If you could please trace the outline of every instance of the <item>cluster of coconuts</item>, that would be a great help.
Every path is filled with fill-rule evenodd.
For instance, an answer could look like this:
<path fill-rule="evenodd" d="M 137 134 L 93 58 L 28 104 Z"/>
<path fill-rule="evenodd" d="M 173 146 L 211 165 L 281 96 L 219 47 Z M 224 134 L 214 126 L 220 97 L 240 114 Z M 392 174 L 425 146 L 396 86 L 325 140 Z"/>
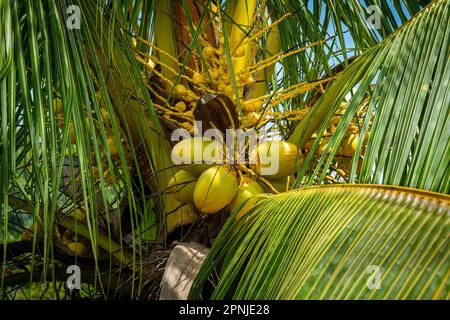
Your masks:
<path fill-rule="evenodd" d="M 235 166 L 224 164 L 219 165 L 214 163 L 214 159 L 220 158 L 220 148 L 216 148 L 215 142 L 204 140 L 201 136 L 188 139 L 185 139 L 176 144 L 172 150 L 172 159 L 184 163 L 179 171 L 170 180 L 167 188 L 169 193 L 173 194 L 174 198 L 181 203 L 194 205 L 200 211 L 207 214 L 213 214 L 226 208 L 232 211 L 244 204 L 237 214 L 237 219 L 254 206 L 258 199 L 254 195 L 270 192 L 268 188 L 249 175 L 238 176 Z M 293 184 L 295 169 L 299 165 L 297 147 L 290 143 L 282 141 L 273 142 L 267 141 L 259 144 L 251 151 L 250 157 L 257 160 L 251 165 L 251 169 L 259 176 L 264 176 L 278 192 L 286 191 Z M 268 165 L 258 159 L 263 158 L 269 158 L 275 147 L 277 150 L 279 165 L 278 172 L 265 176 L 264 170 Z M 205 152 L 212 149 L 211 153 Z M 197 164 L 197 159 L 202 159 Z"/>
<path fill-rule="evenodd" d="M 359 136 L 358 132 L 359 128 L 351 126 L 348 131 L 343 138 L 340 145 L 338 149 L 337 155 L 347 157 L 352 157 L 355 152 L 358 142 Z M 327 148 L 331 138 L 327 134 L 325 131 L 325 137 L 322 138 L 318 148 L 317 147 L 314 153 L 316 155 L 321 155 L 325 152 Z M 309 142 L 305 146 L 306 150 L 311 150 L 314 143 L 317 138 L 317 134 L 314 134 Z"/>
<path fill-rule="evenodd" d="M 341 141 L 336 154 L 333 160 L 338 168 L 344 171 L 347 175 L 350 171 L 352 163 L 352 159 L 357 147 L 359 139 L 359 135 L 358 133 L 359 129 L 355 126 L 350 126 L 349 130 L 346 133 Z M 315 157 L 319 157 L 326 152 L 327 149 L 330 142 L 330 135 L 325 132 L 325 136 L 321 140 L 318 148 L 315 149 L 314 154 Z M 314 143 L 317 138 L 317 134 L 314 134 L 309 142 L 305 146 L 305 150 L 308 154 L 312 148 Z M 358 171 L 362 163 L 359 159 L 358 166 Z M 367 134 L 364 141 L 367 141 L 369 134 Z M 330 152 L 331 148 L 327 151 Z"/>
<path fill-rule="evenodd" d="M 334 158 L 336 166 L 347 174 L 350 172 L 353 156 L 355 153 L 360 137 L 360 129 L 353 121 L 349 126 L 339 146 L 336 154 Z M 315 156 L 319 156 L 325 153 L 330 142 L 331 136 L 334 132 L 341 119 L 339 116 L 335 116 L 331 121 L 330 126 L 324 133 L 320 142 L 319 147 L 315 149 L 314 154 Z M 314 134 L 305 146 L 305 151 L 309 154 L 317 138 L 317 134 Z M 348 104 L 344 101 L 340 106 L 338 114 L 343 114 Z M 370 136 L 369 130 L 364 137 L 362 153 L 364 155 L 364 147 L 367 143 Z M 361 158 L 358 162 L 358 171 L 361 167 L 362 161 Z"/>

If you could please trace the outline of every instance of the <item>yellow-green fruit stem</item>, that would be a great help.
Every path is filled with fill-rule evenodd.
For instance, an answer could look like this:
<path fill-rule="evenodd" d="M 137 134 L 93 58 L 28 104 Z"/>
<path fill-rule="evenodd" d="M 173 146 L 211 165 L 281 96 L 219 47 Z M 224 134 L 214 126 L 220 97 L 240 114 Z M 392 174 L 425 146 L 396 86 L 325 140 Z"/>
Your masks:
<path fill-rule="evenodd" d="M 230 40 L 230 48 L 233 52 L 240 43 L 249 29 L 252 23 L 252 19 L 258 2 L 257 0 L 237 0 L 236 6 L 234 10 L 234 24 L 231 29 Z M 246 55 L 242 57 L 236 58 L 233 64 L 234 73 L 237 74 L 245 67 L 246 57 L 249 53 L 249 46 L 248 42 L 245 46 Z"/>
<path fill-rule="evenodd" d="M 157 5 L 154 25 L 156 41 L 158 48 L 176 58 L 177 54 L 175 34 L 173 13 L 172 6 L 172 1 L 157 1 Z M 177 63 L 161 52 L 158 57 L 162 63 L 161 70 L 162 75 L 173 82 L 175 81 L 179 72 L 179 68 Z M 170 71 L 166 66 L 172 68 L 175 72 Z"/>
<path fill-rule="evenodd" d="M 265 68 L 258 71 L 254 74 L 255 81 L 250 87 L 249 93 L 247 99 L 253 99 L 261 97 L 267 94 L 268 88 L 268 84 L 271 80 L 275 69 L 275 64 L 271 64 Z M 274 55 L 279 53 L 281 49 L 281 39 L 279 29 L 277 24 L 270 29 L 266 42 L 265 49 L 265 59 L 269 58 Z"/>
<path fill-rule="evenodd" d="M 129 257 L 125 255 L 124 249 L 120 243 L 118 243 L 113 239 L 101 233 L 98 234 L 97 242 L 93 245 L 97 245 L 108 252 L 123 264 L 128 264 L 130 261 Z M 60 224 L 65 228 L 76 234 L 80 235 L 87 239 L 92 239 L 91 235 L 92 235 L 90 228 L 86 224 L 79 222 L 75 223 L 73 218 L 69 217 L 67 218 L 61 219 Z"/>

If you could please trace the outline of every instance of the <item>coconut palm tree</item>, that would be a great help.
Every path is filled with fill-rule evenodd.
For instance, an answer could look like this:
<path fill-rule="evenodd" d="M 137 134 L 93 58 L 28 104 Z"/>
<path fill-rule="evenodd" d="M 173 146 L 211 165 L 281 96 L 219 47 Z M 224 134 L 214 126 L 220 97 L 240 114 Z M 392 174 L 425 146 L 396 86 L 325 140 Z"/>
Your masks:
<path fill-rule="evenodd" d="M 157 298 L 164 263 L 177 241 L 196 241 L 211 249 L 193 285 L 190 298 L 281 299 L 448 299 L 450 184 L 450 97 L 449 92 L 450 0 L 419 1 L 351 0 L 290 1 L 286 0 L 74 1 L 0 1 L 0 132 L 1 217 L 1 286 L 3 298 Z M 271 139 L 253 148 L 244 140 L 243 153 L 254 155 L 253 160 L 235 161 L 240 155 L 201 137 L 178 142 L 172 139 L 174 133 L 204 134 L 207 129 L 240 129 L 244 132 L 266 133 Z M 215 162 L 192 163 L 193 154 L 179 147 L 188 145 L 203 150 L 214 145 Z M 79 266 L 81 290 L 67 290 L 68 266 Z M 276 174 L 265 174 L 263 157 L 277 153 L 280 167 Z M 232 163 L 221 163 L 223 150 L 232 156 Z M 203 287 L 213 282 L 212 295 Z"/>

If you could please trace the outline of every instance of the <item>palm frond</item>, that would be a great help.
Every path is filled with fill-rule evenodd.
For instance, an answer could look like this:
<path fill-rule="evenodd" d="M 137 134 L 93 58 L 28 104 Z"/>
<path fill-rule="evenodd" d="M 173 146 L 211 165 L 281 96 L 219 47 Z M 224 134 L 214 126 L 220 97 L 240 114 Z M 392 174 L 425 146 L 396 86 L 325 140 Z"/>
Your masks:
<path fill-rule="evenodd" d="M 360 185 L 314 187 L 298 190 L 263 199 L 237 223 L 232 216 L 214 244 L 193 286 L 190 298 L 201 298 L 202 286 L 216 267 L 220 273 L 219 281 L 211 298 L 218 299 L 448 299 L 448 263 L 450 196 L 400 187 Z"/>

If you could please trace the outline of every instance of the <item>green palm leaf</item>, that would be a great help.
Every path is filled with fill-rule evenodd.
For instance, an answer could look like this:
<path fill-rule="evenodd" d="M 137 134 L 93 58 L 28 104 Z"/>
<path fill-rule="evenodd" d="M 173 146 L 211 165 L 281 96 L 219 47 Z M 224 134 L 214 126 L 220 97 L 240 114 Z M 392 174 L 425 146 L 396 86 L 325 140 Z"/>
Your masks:
<path fill-rule="evenodd" d="M 243 221 L 233 222 L 231 218 L 216 241 L 191 291 L 191 298 L 201 298 L 201 289 L 214 267 L 220 268 L 220 279 L 211 298 L 218 299 L 230 298 L 237 299 L 449 299 L 448 263 L 450 196 L 399 187 L 359 185 L 323 186 L 298 190 L 263 199 L 245 217 Z"/>
<path fill-rule="evenodd" d="M 51 1 L 33 2 L 4 1 L 0 5 L 1 26 L 0 41 L 6 40 L 5 52 L 0 54 L 1 125 L 0 160 L 2 188 L 2 236 L 1 269 L 2 284 L 7 262 L 7 244 L 13 242 L 33 222 L 31 261 L 43 258 L 43 271 L 41 281 L 55 281 L 53 270 L 47 271 L 55 258 L 55 242 L 54 225 L 63 223 L 67 228 L 71 226 L 75 237 L 83 238 L 90 244 L 92 257 L 96 264 L 99 259 L 108 260 L 110 269 L 130 262 L 131 271 L 137 272 L 136 258 L 128 260 L 122 255 L 125 250 L 139 252 L 142 246 L 133 241 L 127 249 L 119 231 L 122 227 L 119 200 L 128 198 L 130 227 L 132 238 L 139 238 L 138 214 L 143 215 L 136 203 L 136 191 L 143 187 L 144 179 L 139 171 L 135 172 L 139 186 L 131 178 L 130 167 L 138 162 L 137 144 L 132 143 L 147 134 L 150 128 L 155 132 L 145 148 L 139 147 L 140 161 L 149 162 L 146 174 L 150 176 L 154 171 L 156 148 L 168 148 L 155 140 L 161 132 L 149 98 L 127 40 L 117 36 L 110 42 L 110 34 L 118 31 L 117 25 L 108 25 L 93 18 L 99 15 L 100 5 L 90 2 L 77 3 L 82 9 L 81 28 L 72 30 L 67 27 L 66 5 Z M 43 249 L 38 257 L 35 250 L 38 225 L 42 225 Z M 87 218 L 81 227 L 72 214 L 78 207 L 86 212 Z M 25 201 L 31 210 L 15 207 L 11 200 L 15 198 Z M 52 104 L 59 98 L 62 103 L 61 111 L 55 112 Z M 108 138 L 112 139 L 118 155 L 113 156 Z M 110 12 L 106 6 L 102 11 L 106 18 Z M 131 124 L 133 119 L 141 118 L 139 125 Z M 139 99 L 146 101 L 149 107 L 143 107 Z M 109 172 L 111 180 L 107 182 L 105 172 Z M 138 131 L 144 127 L 147 132 Z M 101 277 L 96 267 L 96 275 Z"/>

